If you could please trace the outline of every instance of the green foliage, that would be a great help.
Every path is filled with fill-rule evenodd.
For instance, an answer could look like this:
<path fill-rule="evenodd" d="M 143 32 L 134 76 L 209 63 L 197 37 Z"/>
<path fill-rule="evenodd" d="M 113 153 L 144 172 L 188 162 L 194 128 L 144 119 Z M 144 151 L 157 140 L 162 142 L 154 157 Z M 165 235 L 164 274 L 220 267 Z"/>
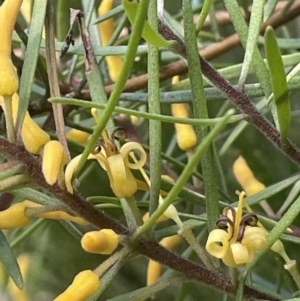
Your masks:
<path fill-rule="evenodd" d="M 8 141 L 5 125 L 1 121 L 0 144 L 1 161 L 0 168 L 0 226 L 2 211 L 14 203 L 30 200 L 44 206 L 24 211 L 33 221 L 26 227 L 0 231 L 1 292 L 11 300 L 15 300 L 10 278 L 20 287 L 24 284 L 27 300 L 52 300 L 69 286 L 80 271 L 90 269 L 100 276 L 101 286 L 88 300 L 145 300 L 153 296 L 158 300 L 264 300 L 298 300 L 300 281 L 284 267 L 284 259 L 269 248 L 279 239 L 283 242 L 287 256 L 299 266 L 300 222 L 300 174 L 299 128 L 300 57 L 299 52 L 300 33 L 296 30 L 300 15 L 299 0 L 292 5 L 275 0 L 257 1 L 243 14 L 240 8 L 249 5 L 232 0 L 216 1 L 165 0 L 166 13 L 162 13 L 162 1 L 134 0 L 113 1 L 115 7 L 100 17 L 96 8 L 105 1 L 53 0 L 30 1 L 31 18 L 27 18 L 25 10 L 20 11 L 12 42 L 12 59 L 20 77 L 19 100 L 16 128 L 18 142 Z M 204 250 L 210 230 L 214 228 L 223 208 L 229 206 L 236 207 L 238 198 L 234 191 L 246 189 L 240 186 L 233 172 L 233 164 L 240 155 L 244 157 L 255 178 L 267 187 L 247 197 L 247 202 L 268 232 L 267 247 L 257 252 L 253 260 L 235 270 L 230 270 L 218 258 L 203 256 L 216 271 L 210 271 L 194 251 L 195 247 L 183 239 L 173 250 L 178 258 L 153 242 L 178 233 L 182 223 L 192 229 L 200 248 Z M 51 186 L 45 182 L 41 166 L 43 154 L 31 155 L 22 146 L 21 127 L 26 113 L 56 141 L 60 135 L 57 126 L 58 113 L 51 107 L 62 105 L 66 133 L 73 129 L 81 130 L 82 143 L 78 133 L 67 141 L 71 157 L 82 155 L 74 171 L 74 196 L 68 193 L 62 180 Z M 130 171 L 135 178 L 144 183 L 144 190 L 138 190 L 131 198 L 116 197 L 109 174 L 97 160 L 88 160 L 109 146 L 111 151 L 132 140 L 142 145 L 148 156 L 144 169 L 151 182 L 150 186 L 138 168 Z M 85 233 L 108 227 L 120 234 L 118 248 L 112 256 L 86 253 L 81 247 L 80 240 Z M 194 126 L 199 142 L 191 149 L 183 150 L 178 147 L 175 123 Z M 55 18 L 49 26 L 54 30 L 56 57 L 45 54 L 46 41 L 43 32 L 45 17 L 49 17 L 50 2 L 53 6 Z M 67 220 L 49 221 L 41 216 L 47 212 L 63 211 L 84 218 L 89 224 L 76 224 Z M 161 277 L 149 287 L 146 283 L 147 267 L 150 258 L 163 263 Z M 117 82 L 113 83 L 109 77 L 106 56 L 120 56 L 123 61 Z M 101 45 L 98 24 L 114 19 L 114 32 L 107 46 Z M 112 136 L 108 143 L 102 133 L 106 128 L 109 136 L 116 126 L 121 126 L 127 133 L 126 140 L 119 142 Z M 172 116 L 173 103 L 188 103 L 190 116 Z M 31 260 L 27 272 L 16 261 L 23 253 Z M 169 207 L 172 218 L 159 224 L 155 223 Z M 140 226 L 141 216 L 148 211 L 154 214 Z M 59 79 L 59 93 L 53 93 L 54 81 Z M 57 72 L 48 72 L 56 59 L 58 64 Z M 176 85 L 170 81 L 175 74 L 181 77 Z M 59 59 L 62 45 L 68 51 Z M 201 56 L 208 58 L 215 69 L 211 68 Z M 161 173 L 170 176 L 173 181 L 160 177 Z M 139 159 L 143 153 L 135 150 L 135 156 Z M 131 156 L 124 164 L 134 164 Z M 115 172 L 116 179 L 122 171 L 121 167 Z M 91 116 L 91 108 L 97 109 L 95 116 Z M 60 157 L 56 152 L 53 162 Z"/>

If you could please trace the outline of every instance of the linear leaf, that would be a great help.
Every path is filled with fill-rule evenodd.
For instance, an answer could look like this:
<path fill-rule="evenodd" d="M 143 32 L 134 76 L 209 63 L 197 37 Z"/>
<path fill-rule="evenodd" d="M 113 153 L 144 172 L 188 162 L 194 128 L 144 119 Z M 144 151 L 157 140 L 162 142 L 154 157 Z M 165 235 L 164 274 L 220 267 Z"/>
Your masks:
<path fill-rule="evenodd" d="M 19 289 L 23 289 L 23 281 L 19 266 L 17 261 L 13 253 L 9 244 L 6 239 L 6 238 L 2 231 L 0 231 L 0 258 L 3 262 L 7 271 L 10 275 L 12 279 Z"/>
<path fill-rule="evenodd" d="M 264 0 L 260 0 L 258 1 L 254 1 L 250 21 L 247 39 L 247 43 L 246 43 L 244 60 L 240 77 L 239 82 L 239 86 L 242 87 L 244 86 L 246 79 L 250 69 L 256 47 L 257 47 L 256 44 L 259 33 L 262 20 L 263 12 L 265 2 Z"/>
<path fill-rule="evenodd" d="M 274 30 L 270 27 L 267 27 L 265 34 L 265 47 L 267 60 L 270 72 L 272 85 L 273 89 L 274 98 L 277 110 L 279 131 L 280 131 L 282 141 L 285 142 L 287 138 L 288 132 L 290 127 L 291 117 L 291 110 L 288 89 L 284 67 L 279 48 L 277 42 Z"/>

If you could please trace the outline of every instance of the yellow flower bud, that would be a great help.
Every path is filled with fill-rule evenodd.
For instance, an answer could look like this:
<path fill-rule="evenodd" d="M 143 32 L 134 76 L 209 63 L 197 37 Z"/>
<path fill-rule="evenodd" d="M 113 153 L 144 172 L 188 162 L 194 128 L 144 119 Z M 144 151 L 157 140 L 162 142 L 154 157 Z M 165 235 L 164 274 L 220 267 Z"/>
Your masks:
<path fill-rule="evenodd" d="M 90 253 L 102 254 L 106 254 L 106 255 L 110 254 L 117 248 L 119 241 L 119 237 L 113 230 L 109 229 L 102 229 L 98 231 L 91 231 L 84 234 L 81 240 L 81 245 L 84 250 Z"/>
<path fill-rule="evenodd" d="M 80 144 L 85 144 L 87 142 L 90 135 L 89 133 L 76 129 L 70 129 L 66 134 L 66 138 L 70 140 L 72 140 Z"/>
<path fill-rule="evenodd" d="M 149 260 L 147 272 L 147 285 L 151 285 L 153 283 L 160 277 L 162 266 L 160 263 L 152 260 Z M 181 242 L 182 239 L 180 235 L 177 234 L 175 235 L 163 238 L 160 242 L 160 244 L 166 248 L 170 249 L 174 247 Z"/>
<path fill-rule="evenodd" d="M 244 158 L 241 156 L 234 162 L 233 167 L 233 172 L 236 178 L 239 183 L 243 188 L 247 195 L 249 196 L 258 192 L 264 189 L 265 189 L 265 185 L 258 181 L 255 177 Z"/>
<path fill-rule="evenodd" d="M 48 133 L 41 129 L 38 125 L 30 116 L 28 112 L 26 112 L 21 132 L 22 139 L 24 146 L 28 152 L 35 154 L 39 154 L 42 147 L 49 141 L 50 141 L 50 137 Z M 19 101 L 19 97 L 17 93 L 14 93 L 12 97 L 12 112 L 13 116 L 14 124 L 16 123 L 18 109 Z M 4 98 L 0 97 L 0 105 L 5 109 L 3 99 Z"/>
<path fill-rule="evenodd" d="M 0 95 L 13 95 L 18 90 L 19 86 L 19 82 L 17 73 L 16 69 L 13 64 L 10 57 L 8 58 L 9 57 L 0 56 L 0 67 L 1 65 L 0 72 Z"/>
<path fill-rule="evenodd" d="M 16 21 L 17 15 L 23 0 L 6 0 L 0 8 L 0 39 L 1 43 L 0 50 L 0 95 L 11 95 L 18 90 L 19 84 L 17 73 L 15 68 L 11 60 L 11 44 L 13 28 Z"/>
<path fill-rule="evenodd" d="M 42 169 L 44 176 L 46 180 L 49 185 L 54 185 L 54 184 L 60 177 L 63 178 L 63 167 L 67 162 L 67 156 L 62 145 L 59 141 L 53 140 L 47 143 L 44 147 L 43 154 Z"/>
<path fill-rule="evenodd" d="M 156 221 L 156 223 L 158 223 L 168 220 L 169 218 L 163 214 L 163 215 L 160 216 Z M 149 218 L 149 212 L 146 212 L 143 216 L 142 218 L 145 223 Z"/>
<path fill-rule="evenodd" d="M 181 124 L 175 123 L 175 128 L 177 137 L 177 141 L 179 148 L 185 151 L 190 149 L 194 147 L 197 143 L 197 139 L 195 131 L 192 125 L 186 124 Z M 175 117 L 188 118 L 189 116 L 189 106 L 185 103 L 175 103 L 171 105 L 172 115 Z M 174 76 L 172 82 L 173 84 L 178 82 L 180 77 L 176 76 Z"/>
<path fill-rule="evenodd" d="M 110 18 L 98 24 L 100 35 L 101 41 L 103 46 L 107 45 L 110 39 L 114 32 L 114 23 L 113 18 Z M 108 69 L 111 80 L 115 82 L 118 79 L 122 64 L 122 60 L 120 56 L 106 56 L 105 59 L 108 66 Z M 98 9 L 98 13 L 100 17 L 102 15 L 110 11 L 113 7 L 113 0 L 102 0 Z"/>
<path fill-rule="evenodd" d="M 18 203 L 13 205 L 7 209 L 3 211 L 0 211 L 0 229 L 7 229 L 21 227 L 25 226 L 30 223 L 30 217 L 27 216 L 25 211 L 26 207 L 23 203 Z"/>
<path fill-rule="evenodd" d="M 74 279 L 72 284 L 61 294 L 52 301 L 83 301 L 85 300 L 92 295 L 99 289 L 100 285 L 100 281 L 98 276 L 90 270 L 87 270 L 80 272 Z"/>

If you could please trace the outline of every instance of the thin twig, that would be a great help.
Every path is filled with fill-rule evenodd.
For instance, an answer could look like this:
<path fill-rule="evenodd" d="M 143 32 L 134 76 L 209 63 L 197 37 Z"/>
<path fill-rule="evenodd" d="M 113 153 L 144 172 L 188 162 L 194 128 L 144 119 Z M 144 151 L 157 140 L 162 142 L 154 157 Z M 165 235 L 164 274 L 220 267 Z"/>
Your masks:
<path fill-rule="evenodd" d="M 51 97 L 60 97 L 60 91 L 59 82 L 57 74 L 57 67 L 55 45 L 54 20 L 54 16 L 52 2 L 48 0 L 47 8 L 47 12 L 45 20 L 46 42 L 46 58 L 50 91 Z M 56 129 L 58 138 L 60 142 L 63 146 L 69 160 L 71 159 L 70 153 L 68 147 L 65 135 L 65 126 L 63 112 L 63 108 L 62 104 L 52 104 L 53 111 Z"/>

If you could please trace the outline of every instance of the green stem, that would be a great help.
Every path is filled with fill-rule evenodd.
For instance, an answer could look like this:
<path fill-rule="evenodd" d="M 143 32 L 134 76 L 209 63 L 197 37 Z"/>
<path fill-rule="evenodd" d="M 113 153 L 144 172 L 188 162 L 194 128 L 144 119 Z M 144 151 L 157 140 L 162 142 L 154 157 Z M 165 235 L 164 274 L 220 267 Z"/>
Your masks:
<path fill-rule="evenodd" d="M 151 214 L 157 209 L 158 205 L 159 192 L 161 183 L 161 168 L 162 160 L 160 155 L 162 151 L 162 143 L 161 122 L 156 120 L 149 120 L 149 137 L 150 159 L 150 175 L 151 183 L 150 192 L 149 213 Z M 148 97 L 149 105 L 149 113 L 154 114 L 161 115 L 160 105 L 159 62 L 159 52 L 158 48 L 151 45 L 149 45 L 148 60 L 148 87 L 149 99 Z M 157 6 L 157 1 L 151 1 L 149 8 L 148 20 L 150 25 L 157 31 L 158 29 Z"/>
<path fill-rule="evenodd" d="M 110 96 L 108 103 L 106 107 L 103 111 L 100 119 L 95 128 L 93 133 L 90 138 L 89 142 L 86 147 L 83 153 L 79 163 L 76 169 L 76 174 L 78 174 L 84 165 L 87 158 L 105 127 L 109 119 L 113 113 L 114 109 L 118 102 L 120 96 L 127 80 L 130 74 L 131 69 L 133 65 L 135 57 L 140 40 L 144 22 L 145 22 L 148 7 L 150 0 L 141 0 L 135 21 L 134 28 L 130 36 L 128 47 L 124 60 L 118 81 L 116 82 L 115 87 Z"/>
<path fill-rule="evenodd" d="M 15 132 L 13 119 L 12 104 L 12 96 L 10 95 L 4 95 L 3 98 L 4 98 L 5 112 L 5 116 L 7 133 L 7 137 L 9 141 L 13 143 L 16 141 L 16 137 Z"/>
<path fill-rule="evenodd" d="M 193 13 L 190 0 L 184 0 L 183 3 L 184 29 L 185 35 L 186 49 L 190 81 L 193 99 L 194 114 L 196 118 L 208 118 L 207 104 L 205 98 L 204 88 L 202 79 L 202 75 L 194 26 L 193 19 Z M 201 160 L 204 187 L 206 198 L 206 205 L 208 229 L 210 231 L 214 228 L 215 222 L 219 216 L 218 193 L 217 176 L 214 157 L 213 145 L 210 145 Z M 196 130 L 198 141 L 202 141 L 205 136 L 209 133 L 209 127 L 196 127 Z"/>
<path fill-rule="evenodd" d="M 125 198 L 120 198 L 120 202 L 125 216 L 128 227 L 131 231 L 134 231 L 143 224 L 143 221 L 141 215 L 137 206 L 136 205 L 136 201 L 133 196 L 132 197 L 124 199 Z"/>
<path fill-rule="evenodd" d="M 190 245 L 194 250 L 198 256 L 204 264 L 209 270 L 216 270 L 216 268 L 208 256 L 206 251 L 199 243 L 196 239 L 192 231 L 189 226 L 185 226 L 185 225 L 180 229 L 179 234 L 179 235 L 183 236 Z"/>
<path fill-rule="evenodd" d="M 222 120 L 222 117 L 214 118 L 186 118 L 176 117 L 164 115 L 158 115 L 124 108 L 115 106 L 114 112 L 122 114 L 131 115 L 148 119 L 161 121 L 167 123 L 173 123 L 188 124 L 198 126 L 205 126 L 214 125 L 218 123 Z M 64 104 L 73 105 L 90 108 L 94 108 L 105 109 L 108 105 L 96 103 L 97 104 L 82 100 L 70 98 L 50 98 L 49 101 L 52 102 L 60 102 Z M 228 121 L 227 119 L 227 124 L 238 122 L 243 120 L 247 116 L 240 114 L 229 117 Z M 82 129 L 79 126 L 78 129 Z"/>

